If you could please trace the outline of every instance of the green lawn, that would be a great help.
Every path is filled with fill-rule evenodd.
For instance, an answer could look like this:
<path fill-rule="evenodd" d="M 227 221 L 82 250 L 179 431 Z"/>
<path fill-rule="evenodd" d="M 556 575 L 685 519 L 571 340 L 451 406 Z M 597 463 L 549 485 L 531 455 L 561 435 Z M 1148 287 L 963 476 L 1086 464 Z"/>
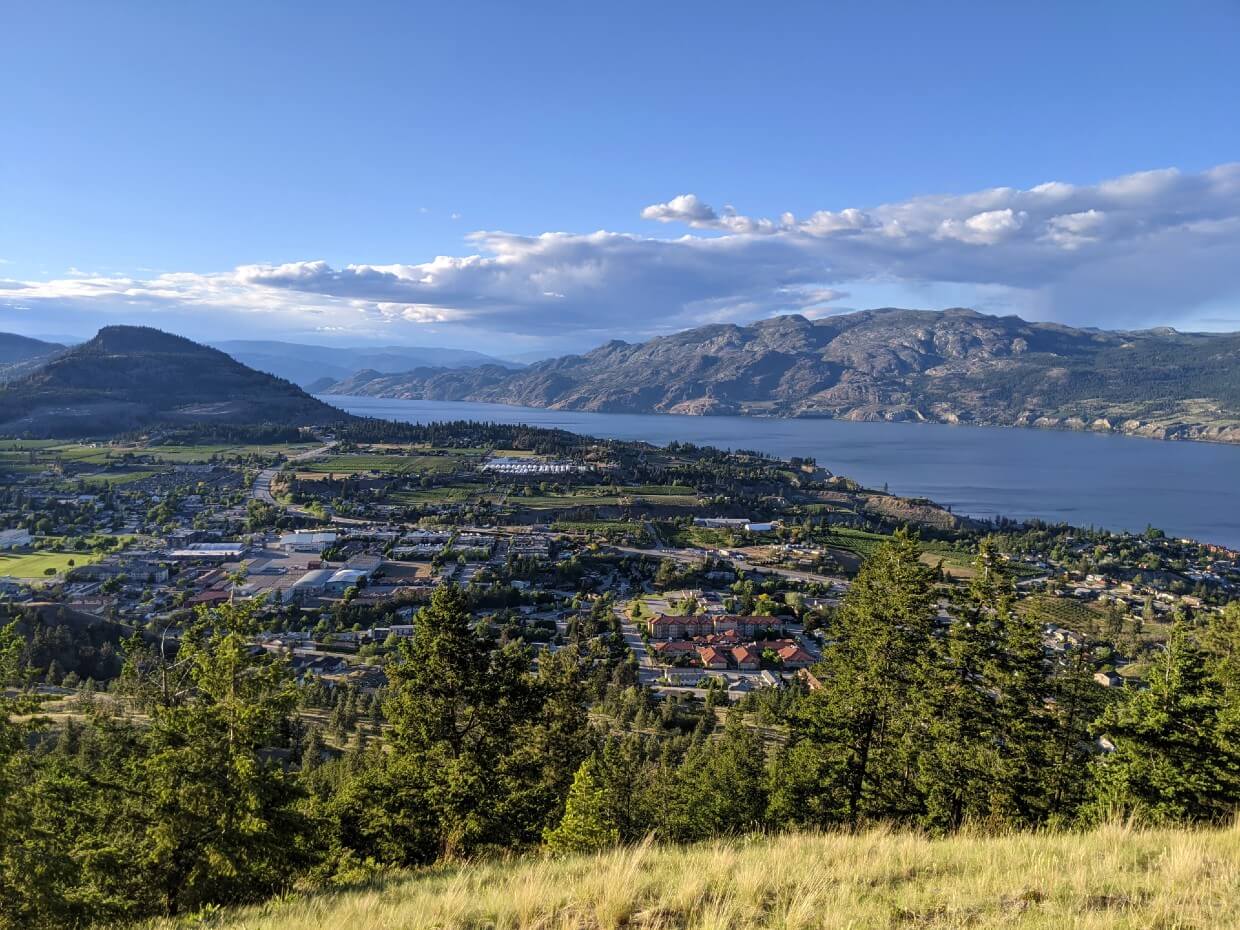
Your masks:
<path fill-rule="evenodd" d="M 29 554 L 9 553 L 0 553 L 0 576 L 10 576 L 20 578 L 32 579 L 49 577 L 46 569 L 54 569 L 54 574 L 60 574 L 67 570 L 71 560 L 76 566 L 85 565 L 98 560 L 99 556 L 90 552 L 63 552 L 37 551 Z"/>

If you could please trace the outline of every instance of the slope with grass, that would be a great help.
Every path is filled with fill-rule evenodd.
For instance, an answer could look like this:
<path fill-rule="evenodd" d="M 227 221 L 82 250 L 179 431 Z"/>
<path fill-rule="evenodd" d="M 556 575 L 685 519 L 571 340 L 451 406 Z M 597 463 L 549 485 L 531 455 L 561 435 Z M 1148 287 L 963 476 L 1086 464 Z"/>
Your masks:
<path fill-rule="evenodd" d="M 552 928 L 559 930 L 604 930 L 623 927 L 668 930 L 756 930 L 762 928 L 959 928 L 964 927 L 1053 928 L 1203 928 L 1240 926 L 1240 828 L 1214 831 L 1163 830 L 1145 831 L 1109 826 L 1087 834 L 1026 834 L 988 838 L 965 836 L 936 840 L 908 834 L 810 835 L 750 839 L 685 848 L 639 847 L 566 860 L 528 860 L 443 868 L 421 874 L 396 877 L 340 893 L 285 897 L 262 907 L 217 915 L 208 925 L 233 930 L 303 930 L 342 926 L 356 930 L 456 928 Z M 184 924 L 156 923 L 149 926 L 166 930 Z"/>

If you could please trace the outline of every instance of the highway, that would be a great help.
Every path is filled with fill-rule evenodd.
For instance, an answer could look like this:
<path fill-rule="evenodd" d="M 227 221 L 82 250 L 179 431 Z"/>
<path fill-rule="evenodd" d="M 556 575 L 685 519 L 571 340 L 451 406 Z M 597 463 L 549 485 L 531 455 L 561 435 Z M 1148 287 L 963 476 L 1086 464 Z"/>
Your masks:
<path fill-rule="evenodd" d="M 273 497 L 271 490 L 272 483 L 283 466 L 264 469 L 256 476 L 250 492 L 251 498 L 275 506 L 282 507 L 291 513 L 303 516 L 314 516 L 307 509 L 294 505 L 284 505 Z M 291 463 L 309 460 L 325 454 L 335 447 L 336 442 L 332 441 L 322 446 L 289 457 L 286 462 Z"/>

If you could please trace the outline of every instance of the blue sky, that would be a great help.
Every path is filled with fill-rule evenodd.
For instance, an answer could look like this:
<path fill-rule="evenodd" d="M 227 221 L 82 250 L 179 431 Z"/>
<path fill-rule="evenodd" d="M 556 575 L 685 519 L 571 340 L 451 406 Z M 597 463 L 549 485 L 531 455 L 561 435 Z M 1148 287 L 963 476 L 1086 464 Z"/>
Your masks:
<path fill-rule="evenodd" d="M 249 335 L 320 342 L 442 344 L 513 353 L 586 348 L 609 337 L 636 338 L 697 323 L 890 304 L 936 307 L 957 304 L 1081 324 L 1240 329 L 1240 275 L 1227 258 L 1240 244 L 1240 155 L 1239 3 L 822 3 L 116 4 L 38 2 L 1 9 L 0 102 L 0 331 L 86 335 L 103 322 L 145 322 L 204 339 Z"/>

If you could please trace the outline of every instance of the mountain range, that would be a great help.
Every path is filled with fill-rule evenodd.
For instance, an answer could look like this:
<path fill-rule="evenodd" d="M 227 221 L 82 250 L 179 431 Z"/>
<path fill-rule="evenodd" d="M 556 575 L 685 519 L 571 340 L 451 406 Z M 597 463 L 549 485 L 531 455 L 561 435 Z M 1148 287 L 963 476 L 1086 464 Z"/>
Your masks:
<path fill-rule="evenodd" d="M 31 367 L 0 385 L 0 434 L 42 437 L 103 436 L 166 425 L 215 424 L 227 425 L 278 424 L 285 426 L 324 425 L 350 419 L 349 415 L 320 401 L 288 381 L 249 368 L 219 350 L 150 327 L 112 326 L 101 329 L 93 339 L 67 349 L 54 345 L 49 353 L 29 355 L 17 362 Z M 0 343 L 20 350 L 23 344 L 8 337 Z M 38 348 L 26 346 L 29 354 Z"/>
<path fill-rule="evenodd" d="M 243 364 L 311 389 L 320 389 L 328 384 L 348 377 L 361 370 L 389 373 L 401 372 L 424 366 L 451 368 L 495 365 L 506 368 L 517 368 L 522 366 L 473 351 L 449 348 L 392 346 L 382 347 L 330 347 L 274 341 L 228 340 L 211 344 Z"/>
<path fill-rule="evenodd" d="M 1167 328 L 1137 331 L 1107 331 L 988 315 L 965 309 L 926 311 L 885 308 L 810 320 L 798 315 L 781 316 L 747 325 L 714 324 L 634 344 L 615 340 L 587 353 L 542 361 L 515 371 L 492 364 L 468 368 L 422 367 L 396 374 L 364 370 L 325 389 L 323 393 L 423 399 L 480 401 L 574 410 L 712 415 L 730 414 L 1093 429 L 1162 438 L 1240 442 L 1240 334 L 1181 333 Z"/>

